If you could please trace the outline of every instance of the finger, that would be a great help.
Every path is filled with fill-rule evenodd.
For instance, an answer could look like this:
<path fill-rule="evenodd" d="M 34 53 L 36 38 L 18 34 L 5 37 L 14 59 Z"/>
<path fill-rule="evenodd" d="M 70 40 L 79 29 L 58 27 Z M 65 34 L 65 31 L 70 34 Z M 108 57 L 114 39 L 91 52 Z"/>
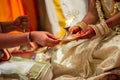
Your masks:
<path fill-rule="evenodd" d="M 53 39 L 56 40 L 58 39 L 53 35 L 49 33 L 47 33 L 47 35 L 48 37 Z"/>
<path fill-rule="evenodd" d="M 83 35 L 82 34 L 80 39 L 87 39 L 91 38 L 91 35 L 89 31 L 85 32 Z"/>
<path fill-rule="evenodd" d="M 78 30 L 71 29 L 70 33 L 73 34 L 75 34 Z"/>
<path fill-rule="evenodd" d="M 54 47 L 56 44 L 49 43 L 45 44 L 49 47 Z"/>
<path fill-rule="evenodd" d="M 58 40 L 51 38 L 49 38 L 48 36 L 47 41 L 46 43 L 50 45 L 48 46 L 53 45 L 53 46 L 59 44 L 60 40 Z"/>
<path fill-rule="evenodd" d="M 21 16 L 17 18 L 25 22 L 29 22 L 28 16 Z"/>
<path fill-rule="evenodd" d="M 78 34 L 81 36 L 78 36 L 76 40 L 83 39 L 85 39 L 87 34 L 88 34 L 87 31 L 80 31 Z"/>
<path fill-rule="evenodd" d="M 22 22 L 22 25 L 25 27 L 29 28 L 30 27 L 30 23 L 28 22 Z"/>

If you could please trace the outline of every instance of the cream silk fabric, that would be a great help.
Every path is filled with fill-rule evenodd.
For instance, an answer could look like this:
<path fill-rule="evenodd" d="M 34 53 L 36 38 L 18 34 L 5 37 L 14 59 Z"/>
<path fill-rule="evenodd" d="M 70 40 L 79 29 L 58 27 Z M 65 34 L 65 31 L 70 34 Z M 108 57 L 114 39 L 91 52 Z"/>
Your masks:
<path fill-rule="evenodd" d="M 18 57 L 12 57 L 11 60 L 10 60 L 6 62 L 0 63 L 0 80 L 51 80 L 53 75 L 52 72 L 51 65 L 49 63 L 41 62 L 37 62 L 29 59 L 25 59 Z"/>
<path fill-rule="evenodd" d="M 77 14 L 76 18 L 77 17 L 72 23 L 71 25 L 73 25 L 78 22 L 81 21 L 85 14 L 86 14 L 88 1 L 86 0 L 45 0 L 46 6 L 47 11 L 48 15 L 51 25 L 53 33 L 54 34 L 56 35 L 58 32 L 64 30 L 60 28 L 64 28 L 65 25 L 62 24 L 65 24 L 65 20 L 70 19 L 69 13 L 70 14 L 71 14 L 75 12 Z M 62 12 L 61 10 L 62 8 Z M 64 34 L 64 31 L 63 32 Z M 61 33 L 62 35 L 62 32 Z"/>
<path fill-rule="evenodd" d="M 50 49 L 45 53 L 50 55 L 52 55 L 52 61 L 54 77 L 54 80 L 107 80 L 108 75 L 111 74 L 115 74 L 120 75 L 119 67 L 120 65 L 120 61 L 119 63 L 120 57 L 120 35 L 114 31 L 112 30 L 110 31 L 112 32 L 106 35 L 97 37 L 93 37 L 92 39 L 88 39 L 69 42 L 65 44 L 59 45 L 56 47 L 52 49 Z M 73 11 L 68 9 L 78 9 L 79 10 L 77 5 L 77 8 L 76 7 L 71 4 L 76 2 L 69 0 L 61 0 L 61 3 L 70 3 L 68 4 L 66 4 L 66 6 L 68 6 L 72 5 L 71 8 L 67 7 L 66 8 L 64 4 L 63 6 L 62 4 L 62 8 L 64 13 L 65 14 L 70 11 L 71 11 Z M 87 0 L 78 0 L 80 1 L 74 0 L 78 2 L 77 4 L 81 3 L 85 1 L 87 2 Z M 80 17 L 78 20 L 77 18 L 75 22 L 72 23 L 74 24 L 80 20 Z M 82 13 L 82 9 L 80 9 L 81 14 Z M 68 18 L 68 16 L 64 16 L 67 18 Z M 70 10 L 68 11 L 65 10 Z M 81 6 L 80 8 L 82 8 Z M 82 17 L 81 18 L 82 20 Z"/>

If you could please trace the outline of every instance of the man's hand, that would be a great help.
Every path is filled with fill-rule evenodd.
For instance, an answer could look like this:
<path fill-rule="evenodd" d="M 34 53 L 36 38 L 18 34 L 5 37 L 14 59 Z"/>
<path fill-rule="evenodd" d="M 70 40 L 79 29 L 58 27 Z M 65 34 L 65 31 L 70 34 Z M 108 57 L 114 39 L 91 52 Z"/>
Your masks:
<path fill-rule="evenodd" d="M 0 23 L 2 28 L 2 32 L 5 33 L 7 33 L 13 31 L 17 31 L 24 32 L 29 31 L 29 29 L 30 25 L 29 20 L 27 16 L 21 16 L 17 17 L 14 21 L 8 22 L 2 22 Z"/>
<path fill-rule="evenodd" d="M 30 25 L 29 20 L 27 16 L 20 16 L 16 18 L 13 22 L 13 26 L 17 29 L 23 32 L 29 31 L 29 29 Z"/>
<path fill-rule="evenodd" d="M 31 37 L 32 41 L 37 43 L 38 44 L 42 46 L 47 46 L 52 47 L 58 44 L 59 44 L 60 40 L 59 40 L 53 35 L 48 32 L 42 31 L 32 31 L 31 33 Z"/>

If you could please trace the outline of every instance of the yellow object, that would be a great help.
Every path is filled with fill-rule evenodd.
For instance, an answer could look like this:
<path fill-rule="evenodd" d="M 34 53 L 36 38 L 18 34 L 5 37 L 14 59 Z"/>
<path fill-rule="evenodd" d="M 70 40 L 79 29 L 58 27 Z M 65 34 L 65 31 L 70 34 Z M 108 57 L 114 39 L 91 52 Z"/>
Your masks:
<path fill-rule="evenodd" d="M 60 27 L 60 31 L 56 34 L 57 38 L 62 39 L 65 35 L 66 34 L 66 30 L 64 28 Z"/>
<path fill-rule="evenodd" d="M 57 15 L 59 24 L 60 26 L 60 30 L 57 34 L 56 36 L 59 38 L 63 37 L 65 35 L 66 31 L 64 28 L 66 23 L 66 20 L 62 11 L 61 5 L 60 4 L 60 0 L 54 0 L 54 4 Z"/>
<path fill-rule="evenodd" d="M 24 32 L 16 31 L 12 31 L 8 33 L 11 34 L 20 34 Z"/>

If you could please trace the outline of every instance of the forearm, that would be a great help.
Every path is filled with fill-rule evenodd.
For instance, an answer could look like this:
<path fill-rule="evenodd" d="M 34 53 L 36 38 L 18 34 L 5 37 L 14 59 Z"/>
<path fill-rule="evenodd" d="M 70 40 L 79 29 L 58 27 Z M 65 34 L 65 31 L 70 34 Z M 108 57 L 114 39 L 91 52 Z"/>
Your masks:
<path fill-rule="evenodd" d="M 82 21 L 88 24 L 95 24 L 98 20 L 98 15 L 96 7 L 95 0 L 89 0 L 88 7 L 88 11 L 86 15 L 85 16 Z"/>
<path fill-rule="evenodd" d="M 0 48 L 5 48 L 14 47 L 25 43 L 29 42 L 27 37 L 28 35 L 28 33 L 25 33 L 21 34 L 0 34 Z"/>
<path fill-rule="evenodd" d="M 120 12 L 118 13 L 112 17 L 108 19 L 105 21 L 109 28 L 111 28 L 117 25 L 120 25 Z"/>
<path fill-rule="evenodd" d="M 98 16 L 93 15 L 91 12 L 88 12 L 85 17 L 84 17 L 82 21 L 86 23 L 87 24 L 96 24 L 98 20 Z"/>

